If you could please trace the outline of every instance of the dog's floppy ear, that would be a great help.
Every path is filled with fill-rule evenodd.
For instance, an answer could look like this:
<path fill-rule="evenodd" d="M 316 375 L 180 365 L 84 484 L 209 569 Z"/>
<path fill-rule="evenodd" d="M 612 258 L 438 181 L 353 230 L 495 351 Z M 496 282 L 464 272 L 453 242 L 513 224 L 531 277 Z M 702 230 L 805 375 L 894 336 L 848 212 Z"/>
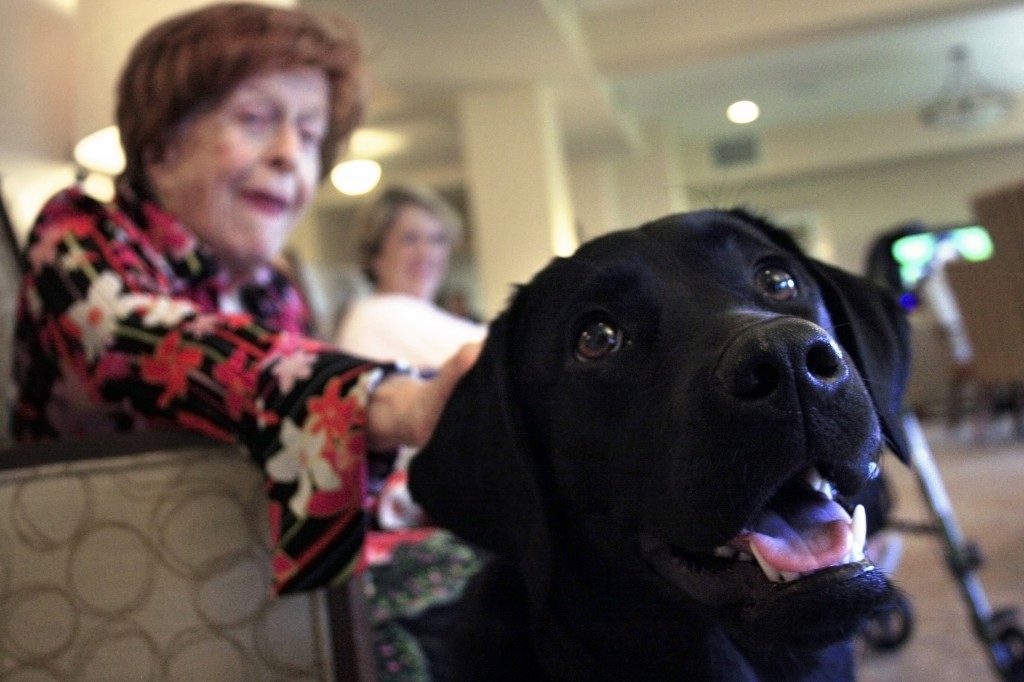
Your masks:
<path fill-rule="evenodd" d="M 884 433 L 893 452 L 904 462 L 908 462 L 909 446 L 902 419 L 902 402 L 910 367 L 910 331 L 903 309 L 889 293 L 871 281 L 813 259 L 805 258 L 822 290 L 826 306 L 832 319 L 834 332 L 841 346 L 851 354 L 871 396 L 882 423 Z"/>
<path fill-rule="evenodd" d="M 487 340 L 476 363 L 457 385 L 428 444 L 414 457 L 410 466 L 410 488 L 413 496 L 436 524 L 449 529 L 471 542 L 512 560 L 526 577 L 533 598 L 541 598 L 546 590 L 550 548 L 542 498 L 526 446 L 521 417 L 515 410 L 515 401 L 509 394 L 509 377 L 513 330 L 513 309 L 509 309 L 491 323 Z"/>

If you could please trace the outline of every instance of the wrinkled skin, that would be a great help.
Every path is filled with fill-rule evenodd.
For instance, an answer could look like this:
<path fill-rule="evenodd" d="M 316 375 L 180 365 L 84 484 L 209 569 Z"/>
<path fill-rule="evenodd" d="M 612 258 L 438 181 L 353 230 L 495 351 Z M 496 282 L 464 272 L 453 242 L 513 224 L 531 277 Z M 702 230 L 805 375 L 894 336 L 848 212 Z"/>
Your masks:
<path fill-rule="evenodd" d="M 509 308 L 495 321 L 479 362 L 457 389 L 433 439 L 413 462 L 412 492 L 434 520 L 498 556 L 467 596 L 461 631 L 453 633 L 454 664 L 462 679 L 587 679 L 817 680 L 854 678 L 848 639 L 894 595 L 886 578 L 865 561 L 832 561 L 787 584 L 770 582 L 754 562 L 712 556 L 716 547 L 728 543 L 769 510 L 799 506 L 809 495 L 800 482 L 811 467 L 832 483 L 843 506 L 870 483 L 873 466 L 886 446 L 905 455 L 898 408 L 908 365 L 906 325 L 896 305 L 870 283 L 805 257 L 785 234 L 747 213 L 708 211 L 671 217 L 592 241 L 568 259 L 557 259 L 517 292 Z"/>

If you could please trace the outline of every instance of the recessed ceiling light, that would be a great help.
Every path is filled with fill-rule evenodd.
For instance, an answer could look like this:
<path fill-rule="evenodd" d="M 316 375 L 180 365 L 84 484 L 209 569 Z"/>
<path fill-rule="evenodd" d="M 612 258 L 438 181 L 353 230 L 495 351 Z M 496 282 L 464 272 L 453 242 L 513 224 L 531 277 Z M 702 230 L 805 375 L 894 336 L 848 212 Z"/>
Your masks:
<path fill-rule="evenodd" d="M 339 164 L 333 168 L 330 174 L 331 182 L 337 190 L 347 195 L 355 196 L 367 193 L 375 187 L 379 181 L 382 173 L 381 165 L 376 161 L 365 159 L 353 159 Z"/>
<path fill-rule="evenodd" d="M 732 103 L 727 109 L 726 116 L 730 122 L 741 125 L 748 124 L 754 121 L 759 117 L 760 111 L 758 105 L 751 101 L 743 100 Z"/>

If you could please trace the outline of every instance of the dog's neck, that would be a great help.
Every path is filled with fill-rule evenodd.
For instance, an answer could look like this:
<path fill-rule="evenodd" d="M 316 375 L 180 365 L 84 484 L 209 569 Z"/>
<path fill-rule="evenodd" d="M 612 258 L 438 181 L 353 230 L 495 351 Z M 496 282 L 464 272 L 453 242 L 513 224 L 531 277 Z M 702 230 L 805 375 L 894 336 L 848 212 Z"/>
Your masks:
<path fill-rule="evenodd" d="M 720 682 L 849 682 L 855 678 L 852 645 L 843 643 L 821 652 L 790 652 L 778 649 L 754 652 L 740 650 L 719 628 L 709 628 L 703 638 L 688 637 L 678 622 L 616 623 L 561 619 L 551 613 L 539 618 L 534 640 L 544 666 L 556 680 L 690 679 Z"/>

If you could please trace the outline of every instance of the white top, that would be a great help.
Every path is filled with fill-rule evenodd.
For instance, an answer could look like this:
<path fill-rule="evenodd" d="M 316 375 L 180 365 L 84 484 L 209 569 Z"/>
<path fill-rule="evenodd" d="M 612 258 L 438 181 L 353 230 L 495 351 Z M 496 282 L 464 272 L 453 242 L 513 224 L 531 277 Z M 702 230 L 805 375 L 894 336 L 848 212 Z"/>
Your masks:
<path fill-rule="evenodd" d="M 437 369 L 464 344 L 485 339 L 487 327 L 452 314 L 427 301 L 405 294 L 380 294 L 374 293 L 355 300 L 345 313 L 336 336 L 336 344 L 342 350 L 357 356 L 380 362 L 403 362 L 417 369 Z"/>

